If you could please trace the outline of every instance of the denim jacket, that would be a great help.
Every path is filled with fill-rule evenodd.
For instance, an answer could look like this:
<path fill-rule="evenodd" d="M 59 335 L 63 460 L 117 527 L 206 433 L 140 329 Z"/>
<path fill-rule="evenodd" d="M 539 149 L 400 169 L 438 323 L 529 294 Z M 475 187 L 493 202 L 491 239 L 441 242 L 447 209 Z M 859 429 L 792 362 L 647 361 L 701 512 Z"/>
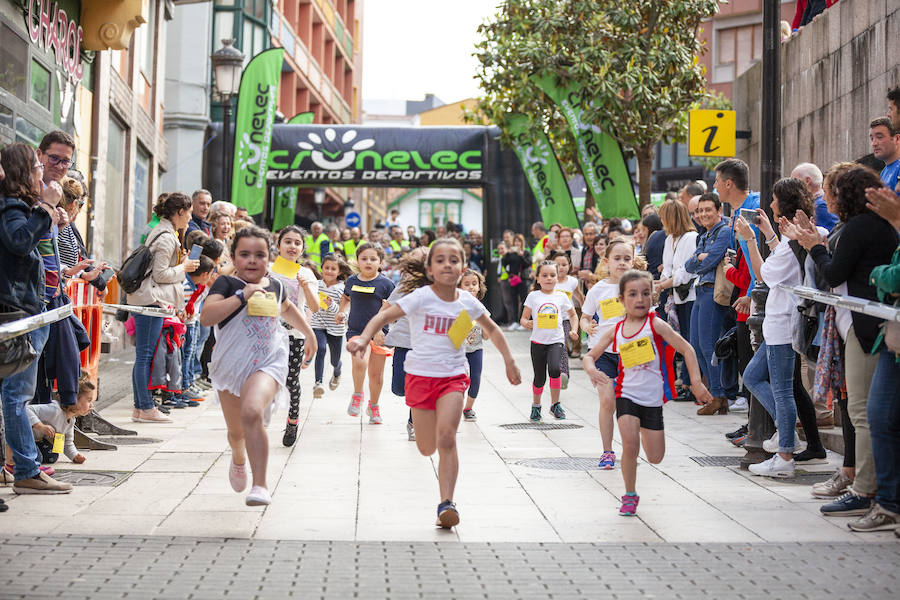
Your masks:
<path fill-rule="evenodd" d="M 44 311 L 44 270 L 42 258 L 37 248 L 40 240 L 51 229 L 52 223 L 51 217 L 45 210 L 38 208 L 33 210 L 23 201 L 15 197 L 1 197 L 0 202 L 0 266 L 0 304 L 24 311 L 31 315 L 37 314 Z"/>
<path fill-rule="evenodd" d="M 720 224 L 711 230 L 706 232 L 697 238 L 697 248 L 693 255 L 685 264 L 686 271 L 699 275 L 696 285 L 715 282 L 716 268 L 723 258 L 731 243 L 731 228 L 724 224 Z M 707 257 L 702 261 L 697 258 L 701 253 L 708 253 Z"/>

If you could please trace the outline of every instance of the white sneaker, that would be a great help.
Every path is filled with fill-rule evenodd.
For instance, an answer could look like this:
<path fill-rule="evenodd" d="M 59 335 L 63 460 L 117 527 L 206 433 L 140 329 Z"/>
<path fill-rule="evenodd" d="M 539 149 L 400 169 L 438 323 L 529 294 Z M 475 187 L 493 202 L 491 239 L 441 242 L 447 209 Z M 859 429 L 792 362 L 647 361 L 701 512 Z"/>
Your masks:
<path fill-rule="evenodd" d="M 735 399 L 735 401 L 729 405 L 729 411 L 741 413 L 749 411 L 749 405 L 747 399 L 740 396 Z"/>
<path fill-rule="evenodd" d="M 778 431 L 769 439 L 763 442 L 763 448 L 766 452 L 773 453 L 778 452 L 779 446 Z M 800 452 L 801 441 L 798 434 L 795 429 L 794 444 L 794 452 Z"/>
<path fill-rule="evenodd" d="M 321 382 L 315 382 L 313 390 L 313 397 L 316 399 L 320 398 L 324 396 L 324 388 Z"/>
<path fill-rule="evenodd" d="M 527 328 L 520 324 L 517 324 L 516 326 L 516 330 L 519 331 L 527 331 Z"/>
<path fill-rule="evenodd" d="M 757 464 L 750 465 L 749 470 L 752 474 L 757 475 L 770 477 L 787 478 L 794 477 L 794 473 L 795 469 L 794 460 L 787 461 L 783 459 L 776 453 L 772 458 Z"/>
<path fill-rule="evenodd" d="M 250 492 L 246 497 L 245 502 L 247 506 L 252 506 L 269 505 L 272 500 L 270 494 L 266 488 L 259 486 L 253 486 Z"/>
<path fill-rule="evenodd" d="M 517 329 L 517 323 L 510 323 L 506 329 L 509 332 L 516 331 Z"/>

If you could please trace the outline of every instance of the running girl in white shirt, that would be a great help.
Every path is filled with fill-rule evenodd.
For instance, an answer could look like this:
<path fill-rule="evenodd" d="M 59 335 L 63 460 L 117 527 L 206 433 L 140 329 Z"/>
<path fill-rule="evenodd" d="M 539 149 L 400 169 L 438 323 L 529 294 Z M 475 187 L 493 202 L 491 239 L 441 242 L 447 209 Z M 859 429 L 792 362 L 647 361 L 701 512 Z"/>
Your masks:
<path fill-rule="evenodd" d="M 604 331 L 591 351 L 582 359 L 585 370 L 594 385 L 610 386 L 613 380 L 595 366 L 595 361 L 611 343 L 621 356 L 615 382 L 616 412 L 623 449 L 621 463 L 625 491 L 619 513 L 623 516 L 635 516 L 639 499 L 636 490 L 637 459 L 642 444 L 648 463 L 659 464 L 665 455 L 665 440 L 663 422 L 663 403 L 673 395 L 674 385 L 671 358 L 675 350 L 683 355 L 691 378 L 693 393 L 701 400 L 711 401 L 711 395 L 701 381 L 699 364 L 692 346 L 652 311 L 652 276 L 646 271 L 629 270 L 619 278 L 619 300 L 625 307 L 625 317 L 612 329 Z"/>
<path fill-rule="evenodd" d="M 469 367 L 470 384 L 468 390 L 463 415 L 464 420 L 473 422 L 477 420 L 474 408 L 474 403 L 480 389 L 483 363 L 483 333 L 481 327 L 475 323 L 465 341 L 466 357 Z M 482 274 L 472 269 L 466 269 L 461 278 L 459 287 L 473 295 L 481 302 L 487 292 L 485 280 Z"/>
<path fill-rule="evenodd" d="M 386 324 L 408 315 L 412 349 L 407 356 L 404 367 L 406 372 L 405 385 L 406 403 L 412 410 L 418 450 L 425 456 L 430 456 L 437 450 L 440 456 L 438 475 L 441 501 L 437 510 L 438 525 L 448 529 L 458 524 L 459 514 L 453 499 L 459 464 L 456 443 L 457 430 L 463 406 L 463 395 L 469 386 L 464 341 L 475 321 L 503 355 L 508 380 L 516 386 L 520 381 L 520 375 L 504 336 L 481 303 L 469 293 L 456 287 L 465 267 L 464 251 L 456 240 L 440 239 L 432 243 L 425 261 L 409 260 L 405 266 L 409 276 L 400 283 L 401 290 L 410 292 L 373 318 L 358 337 L 348 342 L 347 349 L 357 357 L 364 355 L 373 336 Z"/>
<path fill-rule="evenodd" d="M 315 336 L 304 316 L 286 296 L 283 284 L 267 276 L 270 238 L 268 232 L 255 226 L 248 226 L 237 232 L 232 242 L 235 276 L 220 276 L 213 285 L 202 309 L 200 321 L 205 327 L 215 326 L 216 343 L 209 367 L 211 381 L 220 401 L 228 432 L 227 438 L 232 451 L 229 479 L 235 492 L 242 492 L 247 486 L 246 462 L 249 455 L 253 486 L 246 499 L 246 505 L 265 505 L 272 502 L 266 484 L 268 442 L 264 420 L 276 395 L 285 384 L 288 374 L 288 343 L 286 331 L 280 322 L 281 318 L 305 335 L 304 359 L 308 362 L 316 353 Z"/>
<path fill-rule="evenodd" d="M 558 280 L 558 266 L 554 261 L 544 260 L 538 265 L 532 290 L 525 300 L 521 322 L 524 327 L 532 331 L 530 348 L 534 375 L 532 387 L 533 391 L 533 401 L 530 418 L 533 421 L 541 421 L 541 399 L 543 388 L 549 374 L 551 401 L 550 411 L 556 419 L 565 419 L 565 413 L 559 401 L 561 387 L 560 368 L 563 353 L 565 355 L 563 324 L 562 316 L 567 314 L 571 323 L 577 323 L 569 335 L 574 339 L 578 337 L 577 318 L 573 305 L 564 293 L 555 290 Z"/>
<path fill-rule="evenodd" d="M 300 371 L 304 368 L 303 361 L 305 337 L 301 332 L 287 324 L 283 324 L 288 332 L 289 351 L 288 364 L 288 373 L 286 385 L 290 400 L 282 442 L 284 446 L 290 447 L 295 443 L 298 429 L 301 388 L 299 380 Z M 286 299 L 290 300 L 298 309 L 301 314 L 307 316 L 306 307 L 314 314 L 319 308 L 317 292 L 318 285 L 316 277 L 309 267 L 300 266 L 295 277 L 289 277 L 276 273 L 270 268 L 269 274 L 271 278 L 279 281 L 283 286 Z M 296 225 L 289 225 L 280 231 L 277 238 L 276 247 L 279 257 L 294 263 L 300 264 L 304 250 L 304 231 Z"/>
<path fill-rule="evenodd" d="M 646 261 L 641 257 L 635 257 L 634 245 L 622 238 L 618 238 L 609 242 L 596 272 L 600 279 L 587 293 L 582 307 L 581 326 L 589 335 L 588 346 L 589 351 L 595 347 L 602 334 L 613 330 L 615 326 L 624 316 L 624 308 L 618 298 L 619 292 L 618 286 L 620 277 L 631 268 L 642 269 L 646 268 Z M 599 398 L 599 411 L 598 420 L 603 449 L 599 464 L 600 469 L 610 470 L 615 467 L 616 455 L 612 448 L 614 428 L 615 397 L 613 386 L 597 386 Z M 595 367 L 612 379 L 618 374 L 619 355 L 609 345 L 597 353 Z"/>
<path fill-rule="evenodd" d="M 548 259 L 555 262 L 559 268 L 559 275 L 556 290 L 566 295 L 574 307 L 577 301 L 579 305 L 583 302 L 578 286 L 578 279 L 571 275 L 573 268 L 570 255 L 564 252 L 552 251 Z M 569 346 L 574 344 L 578 339 L 570 337 L 571 323 L 567 314 L 563 316 L 564 347 L 561 363 L 561 389 L 566 389 L 570 378 L 569 359 Z"/>

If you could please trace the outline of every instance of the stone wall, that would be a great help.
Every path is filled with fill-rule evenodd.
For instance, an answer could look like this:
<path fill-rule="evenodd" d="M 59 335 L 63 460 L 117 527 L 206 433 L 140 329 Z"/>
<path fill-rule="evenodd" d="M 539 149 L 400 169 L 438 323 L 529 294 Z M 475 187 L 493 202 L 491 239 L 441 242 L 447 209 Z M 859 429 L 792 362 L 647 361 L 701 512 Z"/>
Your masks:
<path fill-rule="evenodd" d="M 800 162 L 813 162 L 824 170 L 835 162 L 860 158 L 871 153 L 868 137 L 868 124 L 873 118 L 887 115 L 887 90 L 900 84 L 900 0 L 841 0 L 782 46 L 782 173 L 786 175 Z M 735 81 L 733 96 L 738 128 L 752 130 L 751 141 L 737 140 L 737 154 L 751 166 L 751 184 L 757 190 L 759 182 L 759 158 L 761 95 L 766 83 L 762 78 L 762 64 L 757 63 Z"/>

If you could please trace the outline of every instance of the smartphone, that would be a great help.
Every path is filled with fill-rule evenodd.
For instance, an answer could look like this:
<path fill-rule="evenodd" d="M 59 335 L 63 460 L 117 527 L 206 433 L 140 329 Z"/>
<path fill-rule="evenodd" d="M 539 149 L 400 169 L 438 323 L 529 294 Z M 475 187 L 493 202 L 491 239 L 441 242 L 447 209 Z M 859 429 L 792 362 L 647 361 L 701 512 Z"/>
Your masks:
<path fill-rule="evenodd" d="M 752 225 L 759 226 L 759 215 L 755 210 L 751 209 L 740 209 L 740 216 L 744 218 L 746 221 Z"/>
<path fill-rule="evenodd" d="M 731 248 L 730 248 L 726 250 L 726 255 L 730 258 L 732 265 L 734 262 L 734 260 L 736 256 L 736 250 Z"/>
<path fill-rule="evenodd" d="M 549 232 L 548 235 L 548 240 L 551 244 L 555 244 L 556 242 L 557 236 L 555 232 Z"/>
<path fill-rule="evenodd" d="M 203 247 L 202 245 L 194 244 L 191 249 L 188 258 L 191 260 L 198 260 L 202 253 Z"/>
<path fill-rule="evenodd" d="M 93 286 L 101 291 L 105 289 L 110 279 L 115 275 L 115 271 L 111 268 L 107 267 L 101 271 L 99 275 L 95 279 L 90 282 Z"/>

